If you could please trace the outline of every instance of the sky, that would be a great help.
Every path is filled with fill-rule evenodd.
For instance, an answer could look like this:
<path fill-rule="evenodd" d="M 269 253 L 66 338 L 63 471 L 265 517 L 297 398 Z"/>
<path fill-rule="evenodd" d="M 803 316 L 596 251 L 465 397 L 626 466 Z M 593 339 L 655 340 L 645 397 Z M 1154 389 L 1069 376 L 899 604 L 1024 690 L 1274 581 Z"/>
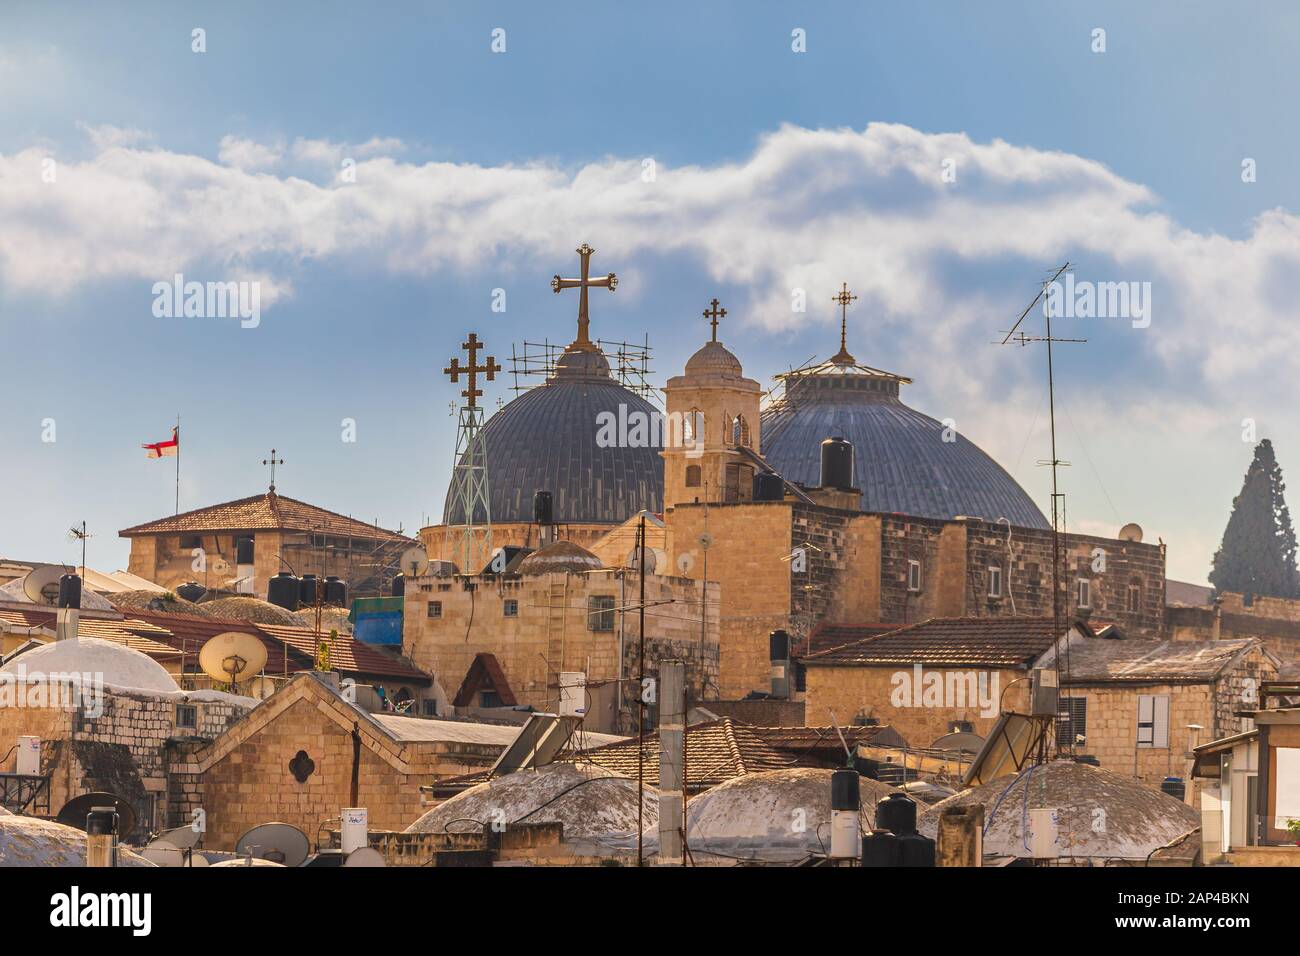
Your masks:
<path fill-rule="evenodd" d="M 1257 439 L 1272 438 L 1283 471 L 1300 464 L 1300 427 L 1293 420 L 1300 359 L 1293 278 L 1300 263 L 1300 127 L 1278 111 L 1299 97 L 1300 7 L 1284 2 L 917 3 L 534 4 L 5 3 L 0 9 L 0 361 L 7 413 L 0 418 L 0 555 L 31 560 L 79 560 L 68 527 L 86 520 L 90 566 L 125 568 L 129 544 L 116 531 L 173 512 L 174 462 L 147 460 L 139 444 L 163 440 L 182 416 L 181 510 L 260 493 L 270 479 L 262 462 L 276 448 L 281 493 L 409 533 L 440 516 L 454 452 L 453 385 L 440 372 L 473 329 L 501 362 L 523 339 L 571 340 L 576 297 L 550 293 L 552 274 L 574 275 L 580 242 L 594 246 L 593 271 L 619 274 L 617 293 L 592 292 L 593 335 L 651 342 L 660 385 L 709 335 L 701 312 L 716 295 L 729 311 L 719 335 L 759 380 L 838 349 L 835 293 L 844 281 L 860 297 L 848 313 L 850 349 L 861 362 L 912 377 L 903 400 L 956 428 L 991 454 L 1048 510 L 1046 371 L 1042 346 L 996 346 L 1051 269 L 1070 260 L 1077 283 L 1137 283 L 1147 316 L 1058 317 L 1054 334 L 1088 340 L 1056 349 L 1058 432 L 1070 529 L 1109 536 L 1131 520 L 1168 545 L 1169 576 L 1203 583 Z M 159 315 L 154 284 L 248 282 L 260 295 L 257 319 Z M 489 407 L 514 395 L 504 375 L 486 388 Z"/>

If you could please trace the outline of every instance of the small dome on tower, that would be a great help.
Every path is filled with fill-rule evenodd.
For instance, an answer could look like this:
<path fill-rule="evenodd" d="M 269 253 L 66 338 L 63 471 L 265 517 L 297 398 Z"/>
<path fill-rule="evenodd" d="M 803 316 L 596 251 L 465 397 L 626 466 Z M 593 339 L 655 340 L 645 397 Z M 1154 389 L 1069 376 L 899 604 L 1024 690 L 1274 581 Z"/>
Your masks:
<path fill-rule="evenodd" d="M 521 575 L 540 574 L 560 572 L 580 573 L 603 568 L 602 562 L 592 553 L 570 541 L 559 540 L 529 555 L 520 562 L 518 570 Z"/>
<path fill-rule="evenodd" d="M 741 377 L 743 373 L 741 364 L 737 357 L 717 341 L 709 341 L 686 362 L 685 370 L 686 376 L 712 375 L 720 375 L 728 377 Z"/>

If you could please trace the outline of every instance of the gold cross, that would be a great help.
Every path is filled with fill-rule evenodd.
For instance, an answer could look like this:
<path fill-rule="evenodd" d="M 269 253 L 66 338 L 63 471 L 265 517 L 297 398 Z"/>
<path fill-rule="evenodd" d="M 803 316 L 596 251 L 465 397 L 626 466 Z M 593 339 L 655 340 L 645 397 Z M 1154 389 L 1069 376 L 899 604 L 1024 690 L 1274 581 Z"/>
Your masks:
<path fill-rule="evenodd" d="M 486 373 L 487 381 L 494 381 L 495 373 L 502 370 L 501 366 L 495 362 L 494 356 L 487 356 L 485 365 L 479 365 L 477 361 L 477 352 L 486 346 L 476 338 L 476 333 L 471 333 L 461 347 L 469 353 L 468 365 L 462 368 L 457 357 L 453 358 L 443 373 L 449 375 L 453 383 L 458 382 L 461 373 L 468 375 L 468 387 L 460 393 L 468 400 L 468 407 L 476 407 L 476 399 L 484 394 L 477 386 L 477 375 L 481 372 Z"/>
<path fill-rule="evenodd" d="M 711 300 L 711 309 L 703 312 L 703 316 L 710 319 L 710 323 L 712 327 L 712 341 L 717 343 L 717 333 L 718 319 L 727 315 L 727 309 L 719 309 L 719 301 L 716 297 Z"/>
<path fill-rule="evenodd" d="M 593 351 L 597 348 L 589 339 L 588 287 L 607 287 L 612 293 L 618 284 L 614 272 L 598 278 L 589 278 L 589 260 L 595 251 L 585 242 L 576 250 L 580 257 L 580 279 L 566 279 L 555 274 L 551 282 L 551 289 L 556 293 L 569 288 L 578 288 L 580 292 L 578 323 L 578 337 L 570 347 L 586 351 Z"/>
<path fill-rule="evenodd" d="M 274 492 L 275 488 L 275 469 L 277 464 L 281 465 L 285 463 L 283 459 L 276 459 L 276 449 L 272 448 L 270 459 L 264 459 L 262 463 L 264 466 L 269 465 L 271 470 L 270 492 Z"/>
<path fill-rule="evenodd" d="M 839 353 L 832 358 L 832 362 L 853 364 L 854 359 L 846 350 L 846 316 L 847 306 L 859 297 L 850 293 L 845 282 L 842 286 L 842 290 L 837 295 L 833 296 L 832 301 L 840 305 L 842 314 L 841 321 L 841 348 Z"/>

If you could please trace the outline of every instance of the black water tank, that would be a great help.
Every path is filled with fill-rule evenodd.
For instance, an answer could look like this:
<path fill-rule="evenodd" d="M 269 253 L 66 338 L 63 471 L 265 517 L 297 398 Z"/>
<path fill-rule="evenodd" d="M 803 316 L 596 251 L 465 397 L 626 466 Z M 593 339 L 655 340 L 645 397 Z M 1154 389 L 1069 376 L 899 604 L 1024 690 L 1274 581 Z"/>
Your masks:
<path fill-rule="evenodd" d="M 300 603 L 305 606 L 315 606 L 317 599 L 317 591 L 319 583 L 318 577 L 314 574 L 306 574 L 302 576 L 300 583 Z"/>
<path fill-rule="evenodd" d="M 864 836 L 861 863 L 862 867 L 897 867 L 902 865 L 902 847 L 898 837 L 887 830 L 876 829 Z"/>
<path fill-rule="evenodd" d="M 300 582 L 291 572 L 281 571 L 269 581 L 267 599 L 269 603 L 279 606 L 291 611 L 297 611 L 300 603 Z"/>
<path fill-rule="evenodd" d="M 820 486 L 826 488 L 848 489 L 853 487 L 853 445 L 844 438 L 832 437 L 824 440 L 821 444 L 821 465 Z"/>
<path fill-rule="evenodd" d="M 787 631 L 778 629 L 770 632 L 769 641 L 769 661 L 786 661 L 789 657 L 789 639 Z"/>
<path fill-rule="evenodd" d="M 236 539 L 236 563 L 239 565 L 247 565 L 254 563 L 254 539 L 247 537 Z"/>
<path fill-rule="evenodd" d="M 405 590 L 405 574 L 400 572 L 392 579 L 391 590 L 391 596 L 396 597 L 400 597 L 404 596 Z"/>
<path fill-rule="evenodd" d="M 184 600 L 188 601 L 192 603 L 197 603 L 206 593 L 206 588 L 193 581 L 189 581 L 175 588 L 175 593 Z"/>
<path fill-rule="evenodd" d="M 1180 801 L 1181 802 L 1185 800 L 1186 790 L 1183 778 L 1175 776 L 1166 776 L 1163 781 L 1160 788 L 1162 792 Z"/>
<path fill-rule="evenodd" d="M 876 808 L 875 821 L 877 829 L 886 829 L 899 836 L 915 833 L 917 813 L 915 802 L 903 793 L 893 793 L 879 801 Z"/>
<path fill-rule="evenodd" d="M 540 525 L 550 525 L 554 523 L 553 516 L 553 497 L 549 491 L 536 491 L 534 497 L 534 522 Z"/>
<path fill-rule="evenodd" d="M 347 607 L 347 584 L 336 576 L 326 576 L 324 587 L 325 589 L 324 600 L 326 604 L 338 607 Z"/>
<path fill-rule="evenodd" d="M 918 833 L 911 833 L 899 837 L 901 848 L 901 867 L 935 867 L 935 841 Z"/>
<path fill-rule="evenodd" d="M 833 772 L 831 780 L 831 810 L 836 811 L 860 811 L 860 800 L 859 775 L 854 769 L 842 768 Z"/>
<path fill-rule="evenodd" d="M 752 496 L 753 501 L 780 501 L 784 499 L 784 490 L 785 482 L 781 476 L 773 473 L 761 473 L 754 474 Z"/>
<path fill-rule="evenodd" d="M 1085 755 L 1077 755 L 1072 758 L 1074 762 L 1097 767 L 1101 767 L 1101 762 L 1096 756 L 1084 754 Z"/>
<path fill-rule="evenodd" d="M 81 609 L 82 581 L 77 574 L 65 574 L 60 576 L 57 607 Z"/>

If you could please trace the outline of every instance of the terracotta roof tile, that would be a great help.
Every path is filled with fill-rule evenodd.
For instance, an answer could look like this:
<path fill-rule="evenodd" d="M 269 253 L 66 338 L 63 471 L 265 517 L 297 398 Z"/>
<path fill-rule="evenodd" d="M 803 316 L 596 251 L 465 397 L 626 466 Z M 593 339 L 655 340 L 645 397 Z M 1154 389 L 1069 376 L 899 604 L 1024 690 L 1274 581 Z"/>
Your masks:
<path fill-rule="evenodd" d="M 122 620 L 81 616 L 78 625 L 78 636 L 99 638 L 130 647 L 155 658 L 173 659 L 179 656 L 177 651 L 164 640 L 167 632 L 141 621 L 129 619 Z M 56 625 L 56 615 L 53 611 L 0 608 L 0 622 L 23 628 L 39 627 L 54 632 Z"/>
<path fill-rule="evenodd" d="M 1055 639 L 1053 618 L 1039 617 L 984 617 L 980 618 L 935 618 L 803 658 L 805 666 L 910 666 L 916 664 L 927 666 L 1015 668 L 1026 666 L 1051 648 Z M 1092 632 L 1082 622 L 1062 621 L 1062 628 L 1077 627 L 1090 637 Z"/>
<path fill-rule="evenodd" d="M 331 646 L 331 663 L 335 670 L 375 677 L 383 677 L 423 684 L 430 684 L 433 677 L 402 658 L 387 653 L 344 634 L 339 634 Z M 316 633 L 312 628 L 262 624 L 257 624 L 257 629 L 314 660 L 316 645 Z"/>
<path fill-rule="evenodd" d="M 1068 657 L 1068 674 L 1062 673 L 1062 684 L 1106 682 L 1157 682 L 1166 683 L 1207 682 L 1214 679 L 1242 653 L 1252 647 L 1262 646 L 1258 640 L 1251 638 L 1215 641 L 1098 641 L 1072 645 Z"/>
<path fill-rule="evenodd" d="M 124 537 L 147 534 L 277 530 L 309 531 L 377 540 L 412 540 L 397 532 L 381 528 L 272 492 L 268 492 L 246 498 L 209 506 L 124 529 L 118 533 Z"/>

